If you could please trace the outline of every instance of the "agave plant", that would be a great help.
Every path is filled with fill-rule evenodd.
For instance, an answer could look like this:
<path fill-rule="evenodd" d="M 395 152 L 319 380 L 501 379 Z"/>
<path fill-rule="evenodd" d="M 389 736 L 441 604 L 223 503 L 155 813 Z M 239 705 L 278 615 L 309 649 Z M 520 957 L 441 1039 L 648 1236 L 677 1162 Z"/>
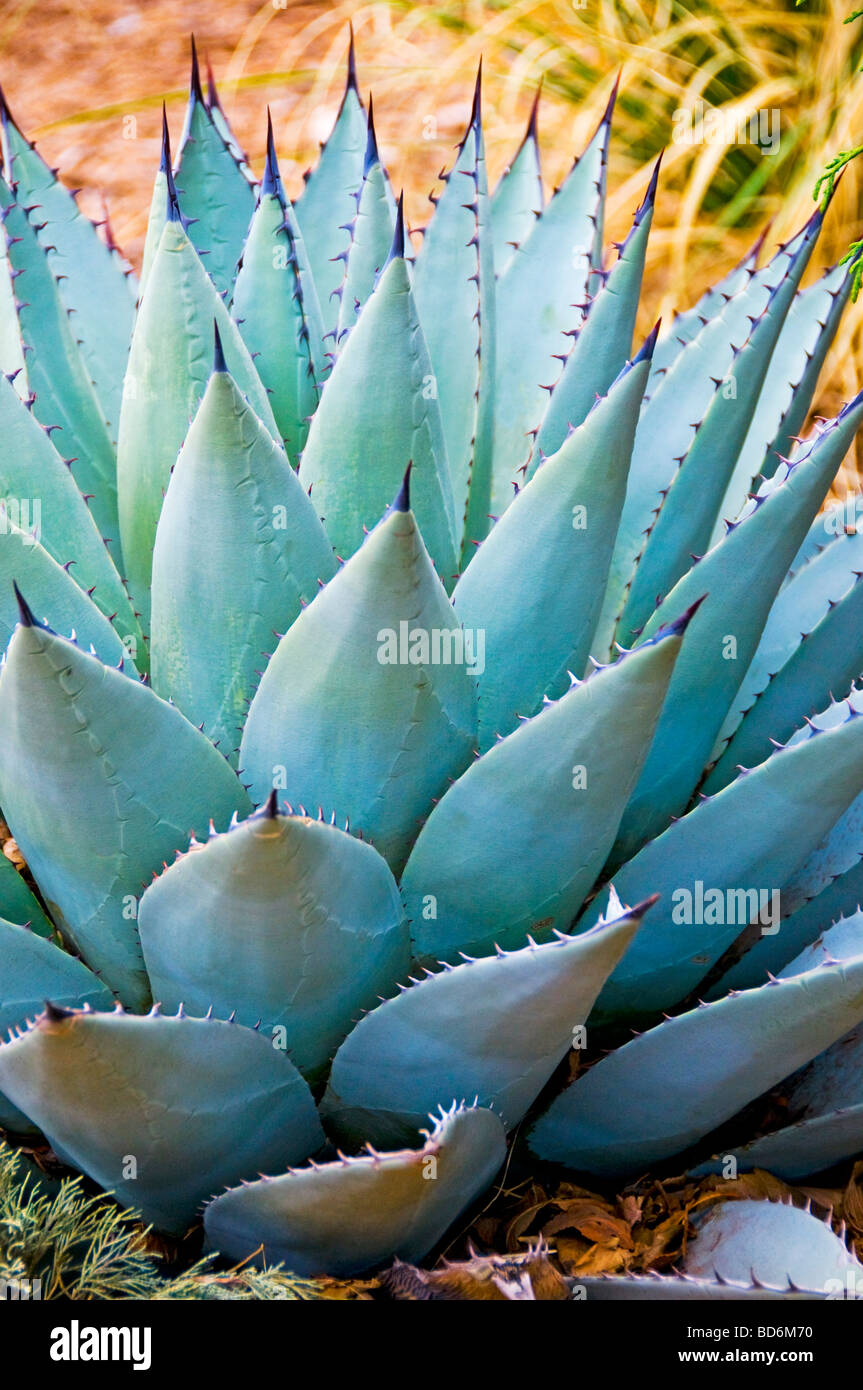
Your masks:
<path fill-rule="evenodd" d="M 863 920 L 858 912 L 863 844 L 861 540 L 843 512 L 820 510 L 863 415 L 863 395 L 805 435 L 818 375 L 850 290 L 847 266 L 800 287 L 824 213 L 766 259 L 759 248 L 661 334 L 632 345 L 659 166 L 612 265 L 605 266 L 602 205 L 614 93 L 594 137 L 545 205 L 534 110 L 525 140 L 492 196 L 485 171 L 479 80 L 466 132 L 415 255 L 351 67 L 335 128 L 295 205 L 284 193 L 270 124 L 264 177 L 258 185 L 214 94 L 205 101 L 194 56 L 188 115 L 175 164 L 165 123 L 140 284 L 28 143 L 4 103 L 0 301 L 0 626 L 2 630 L 0 806 L 27 867 L 0 860 L 0 1123 L 14 1136 L 41 1130 L 60 1157 L 164 1231 L 181 1235 L 202 1213 L 209 1249 L 309 1273 L 348 1273 L 426 1255 L 498 1173 L 513 1131 L 535 1158 L 614 1182 L 659 1163 L 804 1175 L 863 1150 Z M 788 1124 L 760 1134 L 735 1119 L 784 1084 Z M 703 1262 L 675 1286 L 706 1297 L 716 1286 Z M 762 1282 L 778 1292 L 801 1284 L 790 1265 Z M 560 1067 L 573 1048 L 602 1058 L 586 1068 Z"/>

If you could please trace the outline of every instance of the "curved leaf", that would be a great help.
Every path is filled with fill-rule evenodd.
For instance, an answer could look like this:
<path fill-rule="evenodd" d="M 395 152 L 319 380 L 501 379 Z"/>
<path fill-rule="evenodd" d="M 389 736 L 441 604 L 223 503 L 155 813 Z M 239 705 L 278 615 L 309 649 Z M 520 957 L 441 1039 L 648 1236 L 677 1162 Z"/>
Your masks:
<path fill-rule="evenodd" d="M 515 252 L 529 234 L 544 205 L 544 197 L 537 129 L 538 106 L 540 94 L 537 90 L 525 135 L 511 164 L 506 168 L 491 197 L 490 208 L 495 272 L 501 276 L 512 259 Z"/>
<path fill-rule="evenodd" d="M 413 928 L 416 957 L 424 961 L 457 959 L 460 952 L 486 954 L 497 944 L 512 949 L 523 945 L 527 934 L 548 938 L 554 929 L 567 929 L 599 874 L 648 747 L 679 648 L 688 617 L 647 646 L 588 678 L 489 750 L 446 792 L 421 831 L 402 878 L 402 889 Z"/>
<path fill-rule="evenodd" d="M 182 1236 L 205 1199 L 221 1186 L 256 1176 L 263 1167 L 280 1167 L 302 1160 L 321 1145 L 323 1137 L 308 1087 L 291 1063 L 254 1030 L 215 1020 L 65 1010 L 49 1004 L 24 1035 L 0 1046 L 0 1086 L 38 1124 L 57 1153 L 160 1229 Z"/>
<path fill-rule="evenodd" d="M 339 291 L 339 304 L 336 345 L 340 347 L 373 290 L 378 276 L 386 262 L 395 232 L 396 206 L 388 178 L 380 159 L 374 125 L 372 99 L 370 95 L 368 115 L 368 136 L 362 184 L 358 192 L 356 211 L 352 224 L 350 247 L 347 256 L 344 282 Z"/>
<path fill-rule="evenodd" d="M 327 1128 L 342 1142 L 404 1143 L 420 1129 L 429 1110 L 467 1095 L 498 1112 L 509 1130 L 517 1125 L 573 1042 L 574 1029 L 585 1022 L 601 985 L 629 944 L 649 903 L 579 939 L 568 937 L 452 967 L 427 976 L 362 1019 L 336 1053 L 322 1110 Z"/>
<path fill-rule="evenodd" d="M 74 195 L 69 192 L 16 125 L 4 102 L 0 101 L 4 158 L 7 174 L 16 187 L 16 198 L 22 206 L 37 208 L 39 224 L 35 229 L 57 283 L 61 301 L 74 318 L 74 336 L 106 417 L 112 439 L 116 440 L 123 380 L 135 315 L 136 283 L 130 266 L 113 246 L 100 237 L 96 227 L 78 208 Z"/>
<path fill-rule="evenodd" d="M 431 362 L 417 315 L 400 237 L 400 220 L 393 254 L 335 364 L 314 417 L 300 465 L 299 479 L 312 498 L 338 556 L 348 559 L 361 545 L 365 528 L 374 525 L 397 490 L 407 465 L 412 462 L 412 491 L 417 518 L 437 572 L 450 588 L 457 569 L 456 524 L 443 430 Z"/>
<path fill-rule="evenodd" d="M 24 621 L 13 636 L 0 677 L 0 721 L 9 743 L 0 767 L 0 805 L 51 914 L 61 931 L 112 989 L 132 1005 L 145 1003 L 149 995 L 135 923 L 137 898 L 145 879 L 185 842 L 192 825 L 204 832 L 210 817 L 221 823 L 249 803 L 234 773 L 201 733 L 148 689 L 38 624 L 25 609 Z M 153 756 L 158 749 L 171 751 L 165 756 Z"/>
<path fill-rule="evenodd" d="M 623 818 L 612 858 L 613 866 L 632 856 L 644 842 L 662 832 L 672 816 L 686 809 L 740 683 L 756 649 L 766 620 L 788 566 L 828 490 L 833 477 L 863 417 L 862 393 L 820 435 L 809 451 L 792 465 L 784 466 L 725 539 L 683 577 L 644 628 L 646 637 L 687 609 L 698 596 L 708 594 L 694 620 L 682 661 L 678 662 L 655 737 L 636 790 Z"/>
<path fill-rule="evenodd" d="M 492 515 L 500 515 L 511 500 L 513 480 L 530 455 L 528 433 L 536 428 L 544 413 L 544 389 L 555 377 L 553 357 L 564 352 L 564 335 L 579 324 L 588 295 L 596 233 L 601 220 L 603 180 L 614 100 L 614 94 L 594 136 L 513 257 L 498 281 L 496 295 L 496 353 L 495 452 L 491 502 Z"/>
<path fill-rule="evenodd" d="M 216 365 L 169 482 L 157 528 L 153 559 L 152 612 L 152 685 L 158 695 L 171 700 L 233 761 L 264 655 L 336 569 L 334 557 L 322 525 L 282 451 L 245 401 L 225 367 L 218 345 Z"/>
<path fill-rule="evenodd" d="M 528 471 L 529 477 L 541 457 L 559 450 L 570 428 L 579 426 L 592 409 L 597 397 L 607 393 L 630 355 L 649 232 L 652 222 L 659 167 L 658 160 L 649 187 L 634 217 L 632 229 L 619 249 L 618 260 L 610 270 L 603 285 L 591 302 L 580 327 L 574 334 L 574 340 L 560 377 L 554 387 L 537 434 Z"/>
<path fill-rule="evenodd" d="M 419 825 L 451 778 L 460 775 L 475 745 L 475 697 L 468 665 L 478 654 L 464 641 L 444 591 L 433 570 L 405 491 L 366 541 L 305 610 L 278 644 L 251 704 L 240 751 L 240 765 L 257 803 L 264 800 L 273 786 L 283 789 L 291 802 L 348 817 L 353 828 L 371 840 L 397 873 L 402 868 Z M 357 341 L 359 324 L 348 343 Z"/>
<path fill-rule="evenodd" d="M 650 340 L 631 365 L 626 367 L 605 398 L 597 401 L 584 423 L 570 433 L 558 451 L 546 460 L 496 524 L 456 586 L 453 597 L 456 615 L 467 629 L 485 629 L 485 669 L 478 676 L 479 743 L 483 750 L 517 726 L 519 715 L 534 715 L 546 694 L 559 694 L 568 687 L 568 669 L 580 675 L 587 662 L 626 485 L 626 473 L 652 346 Z"/>
<path fill-rule="evenodd" d="M 189 239 L 174 202 L 171 219 L 165 225 L 136 324 L 124 390 L 117 460 L 120 522 L 125 570 L 132 596 L 147 632 L 153 544 L 164 493 L 174 464 L 210 375 L 214 319 L 221 339 L 228 368 L 252 408 L 276 440 L 279 436 L 266 393 L 239 333 Z"/>
<path fill-rule="evenodd" d="M 536 1156 L 579 1170 L 616 1177 L 637 1171 L 685 1150 L 841 1036 L 863 1017 L 863 957 L 844 964 L 825 965 L 804 975 L 729 996 L 663 1022 L 602 1059 L 552 1102 L 530 1132 L 529 1141 Z"/>
<path fill-rule="evenodd" d="M 844 1295 L 850 1275 L 852 1288 L 862 1266 L 833 1231 L 829 1220 L 820 1221 L 808 1211 L 785 1203 L 746 1199 L 721 1203 L 695 1218 L 696 1232 L 683 1261 L 684 1272 L 697 1278 L 717 1277 L 723 1280 L 743 1281 L 748 1279 L 776 1287 L 787 1281 L 796 1289 Z"/>
<path fill-rule="evenodd" d="M 394 1257 L 416 1261 L 428 1253 L 458 1216 L 487 1188 L 504 1161 L 506 1149 L 503 1127 L 491 1110 L 455 1107 L 439 1116 L 421 1149 L 365 1155 L 301 1169 L 229 1190 L 207 1206 L 204 1216 L 208 1247 L 227 1257 L 255 1263 L 281 1261 L 296 1274 L 352 1275 L 377 1266 Z"/>
<path fill-rule="evenodd" d="M 320 309 L 302 238 L 291 208 L 283 194 L 270 127 L 266 170 L 259 201 L 251 222 L 233 292 L 232 313 L 269 396 L 272 411 L 291 463 L 295 466 L 308 436 L 308 422 L 318 404 L 318 385 L 325 373 L 320 346 L 323 334 Z"/>
<path fill-rule="evenodd" d="M 495 283 L 485 155 L 480 110 L 480 79 L 478 75 L 470 122 L 425 233 L 415 265 L 413 284 L 417 309 L 427 342 L 440 408 L 455 507 L 456 541 L 461 550 L 461 567 L 467 565 L 471 542 L 482 540 L 488 531 L 491 500 L 494 419 L 495 339 Z"/>
<path fill-rule="evenodd" d="M 154 994 L 169 1009 L 184 1004 L 194 1013 L 236 1014 L 240 1023 L 260 1026 L 305 1075 L 320 1073 L 361 1012 L 372 1007 L 406 976 L 410 957 L 408 932 L 396 884 L 384 860 L 370 846 L 331 825 L 296 816 L 277 815 L 275 794 L 266 810 L 176 860 L 142 895 L 139 919 L 142 948 Z"/>

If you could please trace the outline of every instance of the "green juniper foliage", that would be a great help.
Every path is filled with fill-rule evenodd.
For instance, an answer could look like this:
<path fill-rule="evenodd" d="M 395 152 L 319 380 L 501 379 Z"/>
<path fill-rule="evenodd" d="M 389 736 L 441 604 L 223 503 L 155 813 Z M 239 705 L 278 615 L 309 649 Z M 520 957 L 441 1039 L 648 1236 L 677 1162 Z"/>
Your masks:
<path fill-rule="evenodd" d="M 863 394 L 806 434 L 819 372 L 856 279 L 857 260 L 800 289 L 830 201 L 771 256 L 760 248 L 671 324 L 632 342 L 660 173 L 657 165 L 615 259 L 603 250 L 605 175 L 615 96 L 561 188 L 543 202 L 535 111 L 519 153 L 492 194 L 486 171 L 479 77 L 464 136 L 416 252 L 385 170 L 352 60 L 333 134 L 295 206 L 280 181 L 273 125 L 259 185 L 193 65 L 187 120 L 174 163 L 165 119 L 141 282 L 98 235 L 3 105 L 0 260 L 0 728 L 0 807 L 29 872 L 0 863 L 0 1126 L 40 1140 L 107 1196 L 88 1197 L 73 1180 L 49 1194 L 4 1150 L 4 1270 L 79 1297 L 319 1297 L 315 1280 L 425 1259 L 500 1173 L 510 1151 L 615 1183 L 658 1163 L 725 1173 L 759 1165 L 797 1179 L 863 1151 L 863 874 L 863 657 L 856 502 L 819 514 L 863 414 Z M 826 1289 L 826 1273 L 789 1217 L 758 1209 L 722 1237 L 735 1293 L 759 1298 Z M 202 1220 L 206 1255 L 242 1264 L 224 1276 L 207 1263 L 172 1281 L 149 1252 L 138 1219 L 176 1239 Z M 763 1133 L 750 1120 L 780 1086 L 786 1122 Z M 770 1255 L 756 1284 L 746 1259 L 767 1240 Z M 560 1082 L 573 1046 L 594 1063 Z M 684 1288 L 711 1297 L 716 1287 L 700 1268 Z M 639 1281 L 592 1293 L 641 1297 Z"/>

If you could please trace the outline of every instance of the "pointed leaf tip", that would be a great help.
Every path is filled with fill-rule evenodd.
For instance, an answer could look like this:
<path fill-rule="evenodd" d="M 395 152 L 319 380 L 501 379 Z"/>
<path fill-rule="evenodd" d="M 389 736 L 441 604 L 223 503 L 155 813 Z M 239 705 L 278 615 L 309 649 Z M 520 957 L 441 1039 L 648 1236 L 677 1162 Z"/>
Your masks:
<path fill-rule="evenodd" d="M 481 96 L 482 74 L 482 56 L 480 56 L 474 90 L 472 103 L 472 107 L 466 135 L 472 130 L 478 132 L 481 126 Z"/>
<path fill-rule="evenodd" d="M 639 350 L 632 360 L 633 365 L 639 362 L 652 359 L 661 323 L 661 318 L 656 321 L 653 328 L 647 336 Z"/>
<path fill-rule="evenodd" d="M 404 194 L 402 190 L 399 197 L 393 239 L 387 262 L 387 266 L 393 259 L 404 258 L 405 252 L 404 200 Z"/>
<path fill-rule="evenodd" d="M 265 169 L 261 187 L 261 196 L 272 195 L 279 197 L 282 201 L 280 172 L 275 147 L 271 113 L 268 105 L 267 110 L 267 133 Z"/>
<path fill-rule="evenodd" d="M 349 45 L 347 65 L 346 96 L 351 89 L 359 96 L 356 62 L 355 39 L 352 22 L 349 25 Z"/>
<path fill-rule="evenodd" d="M 541 76 L 534 97 L 523 143 L 532 140 L 538 143 L 538 114 L 540 101 L 542 92 L 543 76 Z"/>
<path fill-rule="evenodd" d="M 618 70 L 602 119 L 601 124 L 609 124 L 612 118 L 617 97 L 622 73 L 622 68 Z"/>
<path fill-rule="evenodd" d="M 44 625 L 37 620 L 18 587 L 17 582 L 13 580 L 13 588 L 17 602 L 19 611 L 19 619 L 21 626 L 28 627 L 43 627 Z"/>
<path fill-rule="evenodd" d="M 374 123 L 373 102 L 373 96 L 370 92 L 369 96 L 367 130 L 367 141 L 364 162 L 364 177 L 367 177 L 369 172 L 374 165 L 379 162 L 379 154 Z"/>
<path fill-rule="evenodd" d="M 406 512 L 410 510 L 410 478 L 412 467 L 412 460 L 408 465 L 400 488 L 389 510 L 391 512 Z"/>
<path fill-rule="evenodd" d="M 663 158 L 665 151 L 661 150 L 654 165 L 650 181 L 641 206 L 638 213 L 642 213 L 648 208 L 652 208 L 654 204 L 658 185 L 658 179 Z"/>
<path fill-rule="evenodd" d="M 277 818 L 279 811 L 277 789 L 274 787 L 271 791 L 263 808 L 266 818 L 271 819 Z"/>
<path fill-rule="evenodd" d="M 74 1011 L 55 1004 L 46 998 L 45 1003 L 44 1017 L 51 1022 L 59 1022 L 73 1016 Z"/>
<path fill-rule="evenodd" d="M 209 110 L 217 109 L 222 112 L 222 108 L 215 81 L 211 62 L 208 54 L 205 58 L 207 78 L 207 105 Z"/>
<path fill-rule="evenodd" d="M 682 635 L 686 630 L 693 617 L 707 597 L 706 592 L 696 600 L 677 618 L 660 628 L 655 635 L 656 640 L 671 635 Z"/>
<path fill-rule="evenodd" d="M 160 171 L 168 176 L 171 172 L 171 157 L 170 136 L 167 118 L 166 105 L 163 100 L 162 117 L 162 141 L 160 165 Z"/>
<path fill-rule="evenodd" d="M 191 41 L 191 67 L 189 96 L 190 102 L 206 105 L 202 87 L 196 45 L 193 33 L 190 37 Z"/>
<path fill-rule="evenodd" d="M 214 319 L 214 346 L 213 373 L 218 372 L 227 373 L 228 369 L 226 364 L 221 336 L 219 330 L 217 321 Z"/>

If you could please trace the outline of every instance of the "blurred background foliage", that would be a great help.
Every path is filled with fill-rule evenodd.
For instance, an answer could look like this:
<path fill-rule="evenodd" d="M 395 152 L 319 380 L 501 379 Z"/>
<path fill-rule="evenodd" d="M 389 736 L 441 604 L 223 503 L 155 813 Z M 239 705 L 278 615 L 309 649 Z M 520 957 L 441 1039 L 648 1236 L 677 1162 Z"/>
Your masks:
<path fill-rule="evenodd" d="M 374 91 L 378 137 L 396 187 L 404 186 L 411 222 L 421 227 L 430 206 L 426 199 L 466 120 L 477 61 L 483 56 L 486 139 L 493 183 L 518 147 L 537 85 L 543 83 L 539 129 L 549 189 L 562 179 L 599 118 L 618 70 L 622 76 L 610 158 L 608 236 L 624 236 L 658 151 L 666 147 L 638 330 L 692 302 L 704 287 L 739 259 L 768 221 L 771 225 L 764 254 L 810 216 L 814 181 L 832 155 L 863 142 L 863 24 L 846 24 L 852 0 L 760 0 L 513 0 L 463 0 L 459 3 L 342 0 L 327 4 L 285 0 L 94 0 L 85 7 L 56 0 L 5 0 L 0 7 L 0 78 L 17 119 L 72 186 L 82 186 L 81 205 L 98 219 L 104 194 L 116 239 L 134 263 L 140 259 L 153 174 L 158 162 L 160 107 L 164 98 L 176 142 L 185 104 L 190 31 L 212 62 L 223 104 L 255 168 L 262 166 L 266 103 L 271 105 L 287 189 L 294 196 L 335 116 L 343 86 L 348 20 L 355 28 L 361 92 Z M 779 124 L 779 142 L 771 154 L 752 144 L 673 141 L 676 111 L 703 113 L 718 109 L 731 123 L 765 111 Z M 817 412 L 832 414 L 863 382 L 863 298 L 847 314 L 824 374 Z M 860 210 L 863 161 L 853 162 L 839 184 L 809 279 L 837 260 L 863 232 Z M 858 463 L 852 454 L 846 467 L 846 481 Z"/>

